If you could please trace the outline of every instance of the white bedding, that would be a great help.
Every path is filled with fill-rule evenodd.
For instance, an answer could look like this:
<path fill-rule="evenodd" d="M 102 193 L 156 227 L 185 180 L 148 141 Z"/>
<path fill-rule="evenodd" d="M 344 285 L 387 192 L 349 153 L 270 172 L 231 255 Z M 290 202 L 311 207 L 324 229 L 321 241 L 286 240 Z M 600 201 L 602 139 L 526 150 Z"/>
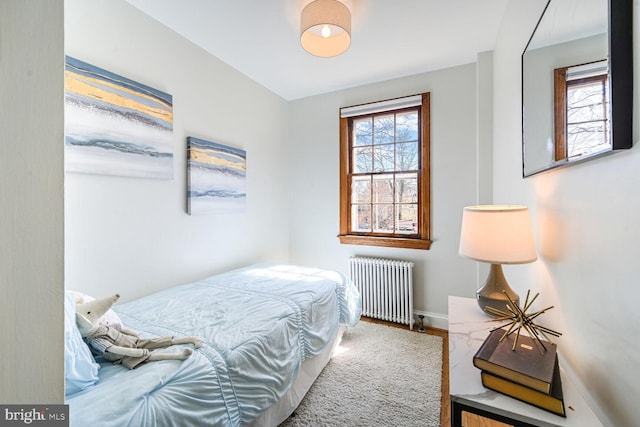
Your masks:
<path fill-rule="evenodd" d="M 327 350 L 337 336 L 340 324 L 355 325 L 360 317 L 360 303 L 357 291 L 344 275 L 332 271 L 285 265 L 263 264 L 240 269 L 171 289 L 113 307 L 125 325 L 140 332 L 142 336 L 175 335 L 197 335 L 203 339 L 204 345 L 185 361 L 161 361 L 149 363 L 131 371 L 119 365 L 101 364 L 98 384 L 68 397 L 71 425 L 131 426 L 208 425 L 235 426 L 248 424 L 283 397 L 294 383 L 303 362 Z M 163 351 L 177 351 L 174 347 Z"/>

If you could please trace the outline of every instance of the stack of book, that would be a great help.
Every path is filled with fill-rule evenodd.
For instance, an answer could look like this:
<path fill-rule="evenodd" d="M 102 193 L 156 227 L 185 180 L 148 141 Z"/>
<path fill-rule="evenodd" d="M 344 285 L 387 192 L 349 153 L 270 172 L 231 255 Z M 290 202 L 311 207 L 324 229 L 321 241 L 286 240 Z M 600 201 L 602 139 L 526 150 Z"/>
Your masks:
<path fill-rule="evenodd" d="M 524 335 L 517 336 L 517 345 L 513 351 L 516 334 L 509 335 L 500 340 L 505 333 L 505 329 L 497 329 L 492 331 L 473 358 L 473 364 L 481 370 L 482 383 L 485 387 L 541 408 L 561 416 L 566 417 L 557 353 L 557 345 L 546 341 L 541 341 L 546 350 L 541 353 L 533 339 Z"/>

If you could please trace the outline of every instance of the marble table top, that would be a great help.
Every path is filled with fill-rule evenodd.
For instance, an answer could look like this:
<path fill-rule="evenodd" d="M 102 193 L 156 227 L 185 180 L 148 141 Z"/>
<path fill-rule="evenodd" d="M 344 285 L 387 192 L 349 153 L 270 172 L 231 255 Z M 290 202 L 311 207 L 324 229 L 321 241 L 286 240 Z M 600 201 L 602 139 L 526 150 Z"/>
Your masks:
<path fill-rule="evenodd" d="M 475 299 L 449 296 L 448 304 L 449 324 L 449 372 L 451 400 L 517 420 L 541 426 L 559 426 L 602 427 L 601 423 L 587 404 L 563 368 L 560 361 L 562 384 L 567 417 L 565 418 L 485 388 L 482 384 L 479 369 L 473 365 L 472 358 L 491 330 L 499 324 L 481 310 Z"/>

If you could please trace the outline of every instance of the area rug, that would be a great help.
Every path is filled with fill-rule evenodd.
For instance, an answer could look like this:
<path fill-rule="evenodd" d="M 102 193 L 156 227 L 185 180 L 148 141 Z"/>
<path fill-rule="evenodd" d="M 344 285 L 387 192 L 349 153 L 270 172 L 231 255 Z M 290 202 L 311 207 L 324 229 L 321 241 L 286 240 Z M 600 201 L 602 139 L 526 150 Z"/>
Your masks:
<path fill-rule="evenodd" d="M 336 426 L 402 426 L 439 427 L 440 422 L 442 353 L 442 337 L 361 321 L 356 327 L 350 328 L 345 332 L 342 343 L 296 410 L 280 427 Z"/>

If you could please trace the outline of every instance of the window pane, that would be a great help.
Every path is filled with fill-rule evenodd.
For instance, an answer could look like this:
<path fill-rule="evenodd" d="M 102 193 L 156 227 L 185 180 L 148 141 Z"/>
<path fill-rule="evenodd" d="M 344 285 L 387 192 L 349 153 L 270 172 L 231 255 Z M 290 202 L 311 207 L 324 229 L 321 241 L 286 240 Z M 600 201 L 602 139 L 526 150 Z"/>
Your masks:
<path fill-rule="evenodd" d="M 417 204 L 403 204 L 401 205 L 397 205 L 397 211 L 396 232 L 406 234 L 413 234 L 417 233 L 418 227 Z"/>
<path fill-rule="evenodd" d="M 373 204 L 373 216 L 374 214 L 373 223 L 375 232 L 381 232 L 392 233 L 394 228 L 394 223 L 393 218 L 394 208 L 392 204 Z"/>
<path fill-rule="evenodd" d="M 418 186 L 417 181 L 417 173 L 410 174 L 398 174 L 396 177 L 396 197 L 395 199 L 397 203 L 417 203 Z"/>
<path fill-rule="evenodd" d="M 576 123 L 604 119 L 606 115 L 605 110 L 605 97 L 604 93 L 605 87 L 600 81 L 595 83 L 576 86 L 570 86 L 567 90 L 567 119 L 569 123 Z"/>
<path fill-rule="evenodd" d="M 351 214 L 352 230 L 356 232 L 371 232 L 371 205 L 352 205 Z"/>
<path fill-rule="evenodd" d="M 364 147 L 354 148 L 353 153 L 353 161 L 354 173 L 372 173 L 372 146 Z"/>
<path fill-rule="evenodd" d="M 567 141 L 568 157 L 572 157 L 576 156 L 594 154 L 611 148 L 609 144 L 606 130 L 606 126 L 604 122 L 594 122 L 592 123 L 586 123 L 567 126 Z"/>
<path fill-rule="evenodd" d="M 358 146 L 365 145 L 372 145 L 372 118 L 367 118 L 365 119 L 357 119 L 353 121 L 354 145 Z"/>
<path fill-rule="evenodd" d="M 371 195 L 371 176 L 360 177 L 362 176 L 352 177 L 352 185 L 351 189 L 352 193 L 352 203 L 370 203 Z"/>
<path fill-rule="evenodd" d="M 394 142 L 394 115 L 386 115 L 384 116 L 378 116 L 374 118 L 374 144 L 386 144 Z"/>
<path fill-rule="evenodd" d="M 398 171 L 417 170 L 419 169 L 418 160 L 419 160 L 418 143 L 416 142 L 407 142 L 405 143 L 396 144 L 396 163 L 395 170 Z"/>
<path fill-rule="evenodd" d="M 373 181 L 373 203 L 393 203 L 393 175 L 375 175 Z"/>
<path fill-rule="evenodd" d="M 374 172 L 386 172 L 394 170 L 394 144 L 388 144 L 386 145 L 380 145 L 374 146 Z"/>
<path fill-rule="evenodd" d="M 411 141 L 418 141 L 418 116 L 417 111 L 413 111 L 400 114 L 396 116 L 396 142 Z"/>

